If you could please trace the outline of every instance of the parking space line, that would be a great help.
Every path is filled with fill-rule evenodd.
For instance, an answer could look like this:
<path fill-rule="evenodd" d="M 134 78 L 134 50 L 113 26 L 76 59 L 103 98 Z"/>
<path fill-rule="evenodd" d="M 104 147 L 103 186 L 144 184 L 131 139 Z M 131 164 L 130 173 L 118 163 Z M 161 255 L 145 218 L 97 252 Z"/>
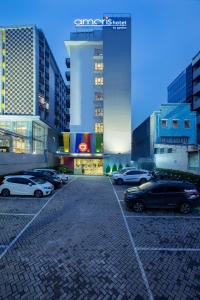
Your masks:
<path fill-rule="evenodd" d="M 2 216 L 6 215 L 4 216 L 33 216 L 36 214 L 32 214 L 28 213 L 30 214 L 26 213 L 0 213 L 0 217 L 2 214 Z"/>
<path fill-rule="evenodd" d="M 155 248 L 141 247 L 137 247 L 137 250 L 140 251 L 168 251 L 173 252 L 171 251 L 175 252 L 179 251 L 180 252 L 200 252 L 200 248 Z"/>
<path fill-rule="evenodd" d="M 145 286 L 147 290 L 149 299 L 153 300 L 154 298 L 150 288 L 149 284 L 144 268 L 141 260 L 137 249 L 131 233 L 125 216 L 119 199 L 116 191 L 114 187 L 110 178 L 109 179 L 109 180 L 112 186 L 114 194 L 115 194 L 116 198 L 120 208 L 125 225 L 127 230 L 132 247 L 138 263 Z"/>
<path fill-rule="evenodd" d="M 160 215 L 155 216 L 151 215 L 153 216 L 137 215 L 125 215 L 125 218 L 174 218 L 189 219 L 200 219 L 200 216 L 170 216 Z"/>
<path fill-rule="evenodd" d="M 0 255 L 0 261 L 2 258 L 12 247 L 19 239 L 22 235 L 28 228 L 33 222 L 40 214 L 43 210 L 52 200 L 55 196 L 56 195 L 64 189 L 64 188 L 77 179 L 76 177 L 69 182 L 60 190 L 59 190 L 52 195 L 48 200 L 40 209 L 34 216 L 20 232 L 12 241 Z"/>

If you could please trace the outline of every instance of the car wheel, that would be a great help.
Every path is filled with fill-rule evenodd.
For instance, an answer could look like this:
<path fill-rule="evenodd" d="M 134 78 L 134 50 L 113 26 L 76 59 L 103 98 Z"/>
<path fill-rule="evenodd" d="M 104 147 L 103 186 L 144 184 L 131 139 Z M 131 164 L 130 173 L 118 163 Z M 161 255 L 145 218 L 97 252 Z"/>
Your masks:
<path fill-rule="evenodd" d="M 184 214 L 188 214 L 191 210 L 191 205 L 189 203 L 185 202 L 181 204 L 180 207 L 180 212 Z"/>
<path fill-rule="evenodd" d="M 39 198 L 43 197 L 43 192 L 41 190 L 37 190 L 34 192 L 34 196 L 37 198 Z"/>
<path fill-rule="evenodd" d="M 8 189 L 3 189 L 1 193 L 3 197 L 7 197 L 10 196 L 10 190 Z"/>
<path fill-rule="evenodd" d="M 118 185 L 122 185 L 123 184 L 123 180 L 119 178 L 120 179 L 116 179 L 118 180 L 116 181 Z"/>
<path fill-rule="evenodd" d="M 147 179 L 146 178 L 142 178 L 142 180 L 141 178 L 139 182 L 140 184 L 141 185 L 147 182 Z"/>
<path fill-rule="evenodd" d="M 144 209 L 144 204 L 142 202 L 138 201 L 134 203 L 133 206 L 133 210 L 136 212 L 142 212 Z"/>

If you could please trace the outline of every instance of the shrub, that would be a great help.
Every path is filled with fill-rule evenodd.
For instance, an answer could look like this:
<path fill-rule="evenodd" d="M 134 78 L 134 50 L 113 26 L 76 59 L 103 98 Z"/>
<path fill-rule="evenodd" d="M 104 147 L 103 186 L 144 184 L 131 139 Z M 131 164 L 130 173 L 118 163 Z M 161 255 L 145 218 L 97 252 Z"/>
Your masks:
<path fill-rule="evenodd" d="M 109 174 L 111 170 L 111 169 L 110 165 L 107 165 L 106 170 L 106 174 Z"/>
<path fill-rule="evenodd" d="M 124 166 L 120 163 L 118 167 L 118 170 L 121 170 L 123 167 Z"/>
<path fill-rule="evenodd" d="M 117 171 L 117 167 L 115 163 L 112 168 L 112 172 L 113 172 Z"/>

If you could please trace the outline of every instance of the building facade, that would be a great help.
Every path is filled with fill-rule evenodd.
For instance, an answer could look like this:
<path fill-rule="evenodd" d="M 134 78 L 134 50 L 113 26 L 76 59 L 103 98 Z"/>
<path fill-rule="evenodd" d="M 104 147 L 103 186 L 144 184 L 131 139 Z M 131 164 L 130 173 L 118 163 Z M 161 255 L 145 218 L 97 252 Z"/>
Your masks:
<path fill-rule="evenodd" d="M 195 111 L 196 111 L 197 115 L 197 129 L 196 127 L 197 135 L 197 141 L 199 145 L 200 143 L 200 52 L 199 52 L 192 58 L 192 62 L 168 87 L 168 103 L 173 103 L 186 102 L 191 104 L 191 109 Z"/>
<path fill-rule="evenodd" d="M 0 122 L 0 129 L 10 133 L 18 134 L 22 139 L 20 143 L 17 147 L 13 146 L 15 142 L 15 137 L 10 145 L 6 141 L 8 151 L 14 151 L 25 153 L 40 153 L 48 150 L 53 152 L 56 147 L 56 139 L 60 131 L 69 131 L 69 102 L 67 88 L 65 84 L 43 32 L 35 26 L 15 26 L 11 27 L 0 27 Z M 48 149 L 48 132 L 51 132 L 50 136 L 54 136 L 54 145 Z M 34 134 L 41 138 L 41 144 L 34 142 Z M 3 149 L 5 142 L 1 142 L 0 148 Z M 30 141 L 33 136 L 33 140 Z"/>
<path fill-rule="evenodd" d="M 42 31 L 35 26 L 13 26 L 11 27 L 0 27 L 0 151 L 6 153 L 2 154 L 0 168 L 8 162 L 6 158 L 9 152 L 12 153 L 23 154 L 25 161 L 28 154 L 28 162 L 35 161 L 39 167 L 39 160 L 35 158 L 38 154 L 43 165 L 48 165 L 48 161 L 49 153 L 53 154 L 56 153 L 58 146 L 58 137 L 61 131 L 69 132 L 69 108 L 70 104 L 69 91 L 62 77 L 51 50 L 45 37 Z"/>
<path fill-rule="evenodd" d="M 98 160 L 102 160 L 101 165 L 102 167 L 98 174 L 103 174 L 107 166 L 120 163 L 125 164 L 130 161 L 131 151 L 131 17 L 125 14 L 123 15 L 113 15 L 105 16 L 101 19 L 79 19 L 75 20 L 76 32 L 71 33 L 70 38 L 65 44 L 68 54 L 67 66 L 71 68 L 65 73 L 70 82 L 70 97 L 71 101 L 70 114 L 70 140 L 73 145 L 76 143 L 77 147 L 71 146 L 70 155 L 76 154 L 77 158 L 73 158 L 75 171 L 76 173 L 76 161 L 79 159 L 83 168 L 88 170 L 88 173 L 93 174 L 93 168 L 89 171 L 88 163 L 92 161 L 96 163 L 96 155 L 98 155 Z M 72 142 L 75 136 L 77 141 Z M 101 147 L 97 147 L 96 144 L 101 144 Z"/>
<path fill-rule="evenodd" d="M 155 163 L 156 167 L 161 168 L 177 169 L 186 171 L 189 167 L 189 155 L 191 159 L 193 153 L 197 151 L 196 120 L 196 112 L 191 111 L 190 104 L 182 103 L 177 104 L 162 104 L 159 111 L 153 112 L 150 117 L 137 127 L 133 132 L 133 159 L 140 162 L 150 160 Z M 141 135 L 145 141 L 144 145 L 143 142 L 139 143 L 137 141 L 141 139 Z M 143 148 L 145 144 L 145 152 Z"/>

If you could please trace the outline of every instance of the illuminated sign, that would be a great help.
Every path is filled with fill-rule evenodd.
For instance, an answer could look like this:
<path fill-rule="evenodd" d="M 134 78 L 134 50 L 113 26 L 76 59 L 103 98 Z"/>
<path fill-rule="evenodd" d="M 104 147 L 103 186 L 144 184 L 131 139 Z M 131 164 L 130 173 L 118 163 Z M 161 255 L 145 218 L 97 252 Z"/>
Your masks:
<path fill-rule="evenodd" d="M 74 20 L 74 25 L 77 27 L 113 27 L 113 29 L 126 29 L 127 25 L 127 24 L 126 20 L 122 19 L 114 19 L 107 17 L 102 18 L 104 19 L 98 19 L 100 18 L 95 19 L 91 18 L 87 19 L 86 18 L 82 19 L 82 18 Z"/>
<path fill-rule="evenodd" d="M 81 153 L 82 152 L 86 152 L 88 149 L 88 145 L 86 143 L 82 142 L 83 143 L 80 143 L 78 147 Z"/>

